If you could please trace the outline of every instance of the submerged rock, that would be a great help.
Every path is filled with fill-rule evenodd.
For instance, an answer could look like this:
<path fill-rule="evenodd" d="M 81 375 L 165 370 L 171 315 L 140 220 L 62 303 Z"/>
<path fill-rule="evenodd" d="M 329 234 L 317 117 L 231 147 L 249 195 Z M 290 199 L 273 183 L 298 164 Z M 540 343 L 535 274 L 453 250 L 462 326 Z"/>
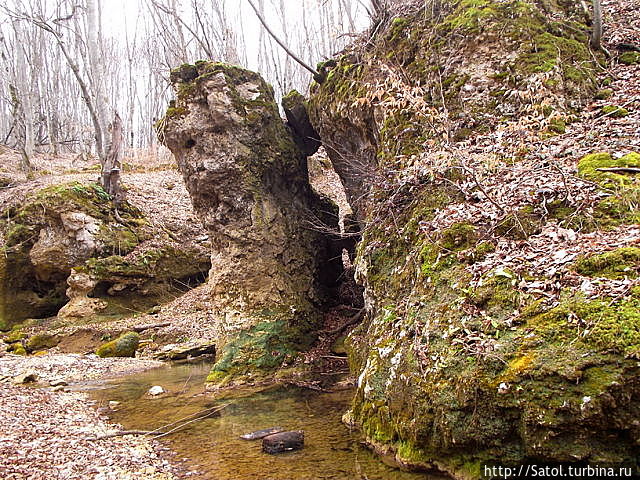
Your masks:
<path fill-rule="evenodd" d="M 166 393 L 165 389 L 161 386 L 152 386 L 147 392 L 148 395 L 153 396 L 157 396 Z"/>
<path fill-rule="evenodd" d="M 276 454 L 303 449 L 304 443 L 304 431 L 293 431 L 277 433 L 264 437 L 262 441 L 262 448 L 265 453 Z"/>
<path fill-rule="evenodd" d="M 212 245 L 211 269 L 209 278 L 212 300 L 220 315 L 215 321 L 218 328 L 216 342 L 220 348 L 219 359 L 209 380 L 218 383 L 231 376 L 254 375 L 280 367 L 314 340 L 313 330 L 321 318 L 318 308 L 326 298 L 327 287 L 339 277 L 342 265 L 329 254 L 329 239 L 321 231 L 320 225 L 337 225 L 337 209 L 315 194 L 309 185 L 305 156 L 296 145 L 291 134 L 280 118 L 271 87 L 257 74 L 237 67 L 217 63 L 199 62 L 194 65 L 185 65 L 173 71 L 171 76 L 177 99 L 158 126 L 160 137 L 175 155 L 196 211 L 208 230 Z"/>
<path fill-rule="evenodd" d="M 138 333 L 134 332 L 128 332 L 113 340 L 102 345 L 96 349 L 96 354 L 102 358 L 109 357 L 134 357 L 139 343 L 140 337 Z"/>

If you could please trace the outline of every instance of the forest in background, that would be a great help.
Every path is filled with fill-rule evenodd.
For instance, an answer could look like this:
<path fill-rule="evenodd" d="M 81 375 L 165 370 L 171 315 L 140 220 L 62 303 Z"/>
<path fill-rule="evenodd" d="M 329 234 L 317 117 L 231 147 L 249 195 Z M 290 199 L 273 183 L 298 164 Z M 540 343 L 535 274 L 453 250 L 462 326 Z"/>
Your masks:
<path fill-rule="evenodd" d="M 172 94 L 169 84 L 170 68 L 203 59 L 225 62 L 260 71 L 275 89 L 277 98 L 292 89 L 307 91 L 310 74 L 282 50 L 259 22 L 248 1 L 226 0 L 137 0 L 133 2 L 114 0 L 12 0 L 0 8 L 0 143 L 20 151 L 24 170 L 28 172 L 33 152 L 94 154 L 102 160 L 107 153 L 110 140 L 109 129 L 116 112 L 122 118 L 126 149 L 158 149 L 153 123 L 162 117 Z M 302 60 L 311 65 L 330 57 L 353 39 L 357 31 L 363 29 L 371 12 L 380 7 L 377 0 L 368 4 L 360 0 L 303 0 L 293 3 L 283 0 L 256 0 L 255 4 L 273 30 Z"/>

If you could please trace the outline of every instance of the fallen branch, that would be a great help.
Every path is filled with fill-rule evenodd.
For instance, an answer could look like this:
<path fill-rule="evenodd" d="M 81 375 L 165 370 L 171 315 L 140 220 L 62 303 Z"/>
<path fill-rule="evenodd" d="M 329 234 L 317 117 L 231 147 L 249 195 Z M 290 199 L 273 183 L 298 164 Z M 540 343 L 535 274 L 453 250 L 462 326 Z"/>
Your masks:
<path fill-rule="evenodd" d="M 165 323 L 161 323 L 149 325 L 143 325 L 134 327 L 131 329 L 135 332 L 140 333 L 147 330 L 152 329 L 160 328 L 168 326 L 172 323 L 169 322 L 163 322 Z"/>
<path fill-rule="evenodd" d="M 117 432 L 103 435 L 93 438 L 88 438 L 88 440 L 93 441 L 101 440 L 111 438 L 122 436 L 131 435 L 159 435 L 159 433 L 154 433 L 153 431 L 137 430 L 124 430 Z"/>
<path fill-rule="evenodd" d="M 362 315 L 364 312 L 365 308 L 361 308 L 352 316 L 348 318 L 346 323 L 327 332 L 330 335 L 340 333 L 349 327 L 356 324 L 360 322 Z"/>
<path fill-rule="evenodd" d="M 636 167 L 611 167 L 607 168 L 599 168 L 595 169 L 598 171 L 607 172 L 613 172 L 634 173 L 640 173 L 640 168 Z"/>
<path fill-rule="evenodd" d="M 209 417 L 227 407 L 230 404 L 226 404 L 192 414 L 184 418 L 168 424 L 151 431 L 141 430 L 126 430 L 86 439 L 90 441 L 96 441 L 120 436 L 131 435 L 137 435 L 152 436 L 155 438 L 160 438 L 180 430 L 184 427 L 192 423 Z M 165 432 L 161 431 L 174 425 L 177 425 L 175 427 Z M 186 420 L 193 416 L 197 417 L 186 421 Z M 204 414 L 203 412 L 208 412 Z"/>

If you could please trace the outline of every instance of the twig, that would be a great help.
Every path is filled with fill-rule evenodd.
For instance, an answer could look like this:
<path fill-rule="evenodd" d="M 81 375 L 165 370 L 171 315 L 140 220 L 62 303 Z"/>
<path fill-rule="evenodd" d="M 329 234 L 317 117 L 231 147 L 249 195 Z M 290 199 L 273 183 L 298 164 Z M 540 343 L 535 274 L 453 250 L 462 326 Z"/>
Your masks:
<path fill-rule="evenodd" d="M 93 438 L 88 438 L 89 441 L 95 441 L 122 436 L 131 435 L 157 435 L 160 433 L 154 433 L 153 431 L 139 430 L 124 430 L 117 432 L 103 435 Z"/>
<path fill-rule="evenodd" d="M 640 168 L 636 167 L 611 167 L 607 168 L 599 168 L 595 169 L 598 171 L 607 172 L 614 172 L 635 173 L 640 173 Z"/>
<path fill-rule="evenodd" d="M 131 435 L 147 435 L 159 438 L 173 433 L 194 422 L 208 417 L 220 411 L 228 406 L 230 404 L 226 404 L 219 406 L 193 414 L 171 423 L 160 427 L 152 431 L 138 430 L 126 430 L 109 434 L 103 435 L 93 438 L 88 438 L 89 441 L 96 441 L 120 436 Z M 165 432 L 160 431 L 169 427 L 176 425 L 178 425 L 173 428 Z M 195 415 L 200 415 L 188 421 L 183 421 Z M 206 414 L 202 415 L 203 412 L 207 412 Z"/>
<path fill-rule="evenodd" d="M 357 324 L 360 321 L 365 308 L 362 308 L 352 316 L 348 318 L 346 323 L 327 332 L 330 336 L 337 333 L 340 333 L 350 326 Z"/>
<path fill-rule="evenodd" d="M 285 51 L 289 56 L 299 64 L 310 72 L 315 76 L 319 76 L 321 74 L 307 64 L 292 52 L 275 34 L 270 28 L 262 15 L 252 0 L 247 0 L 254 11 L 260 22 L 264 27 L 269 34 Z"/>
<path fill-rule="evenodd" d="M 170 325 L 172 323 L 168 322 L 163 322 L 165 323 L 161 323 L 149 325 L 143 325 L 134 327 L 131 329 L 135 332 L 140 333 L 146 330 L 165 327 Z"/>

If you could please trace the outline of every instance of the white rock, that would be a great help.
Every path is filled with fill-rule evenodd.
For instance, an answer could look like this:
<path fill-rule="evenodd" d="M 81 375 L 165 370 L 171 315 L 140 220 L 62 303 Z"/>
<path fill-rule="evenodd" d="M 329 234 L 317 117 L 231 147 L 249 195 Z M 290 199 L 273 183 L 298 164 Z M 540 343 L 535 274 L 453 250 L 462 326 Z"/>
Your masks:
<path fill-rule="evenodd" d="M 156 396 L 165 393 L 165 391 L 162 386 L 154 386 L 150 388 L 147 393 L 152 396 Z"/>
<path fill-rule="evenodd" d="M 38 374 L 34 371 L 26 371 L 12 378 L 12 383 L 17 384 L 23 384 L 36 382 L 38 379 Z"/>

